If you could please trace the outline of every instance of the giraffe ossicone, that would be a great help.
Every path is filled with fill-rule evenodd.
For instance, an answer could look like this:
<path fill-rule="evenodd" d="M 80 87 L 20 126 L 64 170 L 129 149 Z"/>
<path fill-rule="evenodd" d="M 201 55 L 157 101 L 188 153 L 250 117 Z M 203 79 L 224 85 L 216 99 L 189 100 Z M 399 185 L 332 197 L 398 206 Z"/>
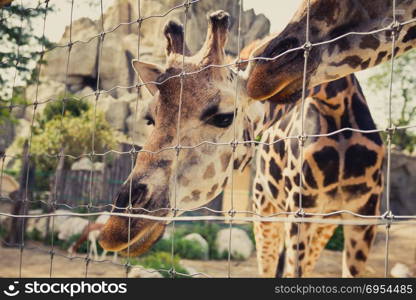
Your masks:
<path fill-rule="evenodd" d="M 206 205 L 223 191 L 227 185 L 233 168 L 243 169 L 252 158 L 256 156 L 256 174 L 253 186 L 254 212 L 267 217 L 280 212 L 296 212 L 300 207 L 299 199 L 302 192 L 302 209 L 307 213 L 326 213 L 342 209 L 366 215 L 377 215 L 382 188 L 382 173 L 383 147 L 379 135 L 348 131 L 333 135 L 325 135 L 344 127 L 369 130 L 375 128 L 357 80 L 352 76 L 318 86 L 308 91 L 305 103 L 305 134 L 323 136 L 306 139 L 304 145 L 304 164 L 300 165 L 300 150 L 298 140 L 284 138 L 301 134 L 299 95 L 292 95 L 291 103 L 281 104 L 271 101 L 258 102 L 251 99 L 245 89 L 245 74 L 229 67 L 209 67 L 210 65 L 227 63 L 224 48 L 228 33 L 229 15 L 222 11 L 210 14 L 206 41 L 198 53 L 182 55 L 186 48 L 182 26 L 170 21 L 165 30 L 167 45 L 167 65 L 163 67 L 139 61 L 133 62 L 136 72 L 154 97 L 147 117 L 154 128 L 143 148 L 145 151 L 138 153 L 135 167 L 116 198 L 113 212 L 126 212 L 131 201 L 134 213 L 166 217 Z M 294 276 L 298 271 L 303 276 L 311 270 L 336 226 L 320 224 L 303 224 L 300 228 L 298 241 L 296 223 L 258 222 L 254 225 L 260 273 L 264 276 Z M 112 216 L 103 229 L 100 242 L 104 249 L 138 255 L 148 250 L 163 234 L 167 222 L 117 216 Z M 350 226 L 345 231 L 344 276 L 357 276 L 362 272 L 375 234 L 375 226 Z M 261 136 L 261 144 L 255 150 L 256 136 Z M 333 218 L 354 218 L 350 215 L 337 215 Z M 300 178 L 305 182 L 303 188 L 298 187 Z M 174 150 L 177 144 L 182 146 L 178 153 Z M 299 270 L 295 270 L 296 260 L 299 260 Z M 235 145 L 235 153 L 232 141 L 242 142 Z M 183 71 L 190 74 L 179 76 Z"/>

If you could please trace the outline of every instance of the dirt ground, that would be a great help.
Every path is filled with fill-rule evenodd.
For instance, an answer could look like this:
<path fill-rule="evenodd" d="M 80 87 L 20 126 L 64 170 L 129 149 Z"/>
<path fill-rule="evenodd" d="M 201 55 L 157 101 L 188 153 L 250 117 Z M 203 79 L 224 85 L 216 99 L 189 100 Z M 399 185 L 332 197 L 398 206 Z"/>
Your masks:
<path fill-rule="evenodd" d="M 391 228 L 389 265 L 390 270 L 396 263 L 402 263 L 411 268 L 414 277 L 416 274 L 416 225 L 395 225 Z M 51 259 L 48 247 L 35 243 L 29 243 L 23 252 L 22 261 L 22 277 L 48 277 L 51 266 Z M 86 263 L 82 256 L 71 260 L 65 257 L 67 253 L 63 251 L 57 250 L 52 262 L 52 277 L 86 277 Z M 368 262 L 365 277 L 382 277 L 384 273 L 385 241 L 385 234 L 384 229 L 380 227 Z M 322 255 L 311 277 L 341 277 L 341 252 L 325 250 Z M 201 272 L 213 277 L 226 277 L 228 273 L 228 261 L 206 261 L 182 260 L 181 264 L 195 272 Z M 19 277 L 20 256 L 18 249 L 0 248 L 0 258 L 1 264 L 0 277 Z M 106 262 L 91 262 L 88 267 L 88 277 L 125 277 L 125 267 L 111 263 L 112 256 L 108 256 Z M 241 262 L 231 261 L 231 277 L 258 277 L 256 259 L 254 255 L 250 259 Z M 118 264 L 124 264 L 123 260 L 118 259 Z"/>

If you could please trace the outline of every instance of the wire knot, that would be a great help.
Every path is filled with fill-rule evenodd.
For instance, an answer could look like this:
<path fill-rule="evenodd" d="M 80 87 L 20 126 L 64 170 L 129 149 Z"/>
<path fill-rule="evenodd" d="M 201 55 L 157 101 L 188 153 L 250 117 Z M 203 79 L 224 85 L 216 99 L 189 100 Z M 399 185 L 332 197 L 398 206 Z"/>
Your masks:
<path fill-rule="evenodd" d="M 172 267 L 172 268 L 168 270 L 168 274 L 173 278 L 175 277 L 177 273 L 174 267 Z"/>
<path fill-rule="evenodd" d="M 49 253 L 51 257 L 51 259 L 52 261 L 55 255 L 55 251 L 51 250 L 50 249 Z"/>
<path fill-rule="evenodd" d="M 388 223 L 386 224 L 390 225 L 394 219 L 395 217 L 391 210 L 388 210 L 390 211 L 386 211 L 382 216 L 382 219 L 386 220 Z"/>
<path fill-rule="evenodd" d="M 230 142 L 230 146 L 232 147 L 234 153 L 238 145 L 238 141 L 233 140 L 233 141 Z"/>
<path fill-rule="evenodd" d="M 312 49 L 313 45 L 310 41 L 307 41 L 302 47 L 302 49 L 306 52 L 308 52 Z"/>
<path fill-rule="evenodd" d="M 399 21 L 395 20 L 390 24 L 389 28 L 391 31 L 393 36 L 394 35 L 400 30 L 401 25 Z"/>
<path fill-rule="evenodd" d="M 126 272 L 127 274 L 130 273 L 130 272 L 132 268 L 132 264 L 131 266 L 130 261 L 127 261 L 124 266 L 125 266 Z"/>
<path fill-rule="evenodd" d="M 171 208 L 171 210 L 173 214 L 173 215 L 175 218 L 177 214 L 179 210 L 179 209 L 175 207 Z"/>
<path fill-rule="evenodd" d="M 303 147 L 307 138 L 307 136 L 303 135 L 298 135 L 297 139 L 298 139 L 300 146 Z"/>
<path fill-rule="evenodd" d="M 295 216 L 297 218 L 304 218 L 306 214 L 304 210 L 302 209 L 304 208 L 300 208 L 296 211 Z"/>
<path fill-rule="evenodd" d="M 234 218 L 237 212 L 235 209 L 231 209 L 228 211 L 228 215 L 232 218 Z"/>
<path fill-rule="evenodd" d="M 182 146 L 178 143 L 174 148 L 176 152 L 176 156 L 179 156 L 180 151 L 182 148 Z"/>
<path fill-rule="evenodd" d="M 183 5 L 185 9 L 185 13 L 187 13 L 188 10 L 191 5 L 190 1 L 188 0 L 183 4 Z"/>
<path fill-rule="evenodd" d="M 388 142 L 390 142 L 397 129 L 396 126 L 392 126 L 394 127 L 389 127 L 385 129 L 386 135 L 387 133 L 387 138 Z"/>

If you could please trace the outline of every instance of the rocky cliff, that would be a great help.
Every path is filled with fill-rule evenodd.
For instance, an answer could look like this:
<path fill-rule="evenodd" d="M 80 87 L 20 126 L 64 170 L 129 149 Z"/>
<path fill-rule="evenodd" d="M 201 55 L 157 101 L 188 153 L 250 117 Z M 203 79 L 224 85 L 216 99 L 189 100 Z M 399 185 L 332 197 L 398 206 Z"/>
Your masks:
<path fill-rule="evenodd" d="M 137 93 L 135 89 L 123 88 L 134 85 L 138 80 L 134 71 L 131 66 L 131 59 L 139 57 L 143 60 L 160 63 L 164 63 L 165 49 L 165 39 L 163 35 L 163 28 L 167 21 L 173 19 L 184 22 L 184 13 L 183 0 L 141 1 L 141 17 L 143 21 L 138 31 L 138 16 L 137 0 L 117 0 L 104 14 L 103 21 L 86 18 L 81 18 L 73 21 L 72 27 L 67 27 L 56 48 L 46 53 L 45 58 L 47 64 L 42 68 L 41 77 L 41 83 L 38 89 L 35 85 L 26 88 L 26 98 L 31 101 L 36 98 L 41 102 L 48 99 L 57 99 L 65 92 L 65 84 L 69 92 L 78 96 L 92 95 L 84 100 L 95 102 L 94 92 L 99 74 L 99 89 L 110 91 L 99 96 L 98 107 L 106 113 L 107 120 L 118 130 L 135 139 L 138 144 L 142 143 L 147 133 L 142 116 L 143 112 L 141 108 L 146 105 L 139 104 L 138 116 L 134 116 Z M 191 51 L 196 52 L 202 45 L 207 27 L 206 17 L 208 13 L 221 9 L 228 11 L 233 17 L 230 38 L 226 50 L 229 55 L 236 55 L 238 51 L 237 39 L 238 31 L 239 1 L 230 0 L 220 1 L 201 1 L 193 4 L 189 7 L 186 30 L 186 39 Z M 254 40 L 263 37 L 269 33 L 270 21 L 262 14 L 258 15 L 251 9 L 242 12 L 241 21 L 241 47 Z M 33 108 L 28 107 L 23 114 L 26 120 L 31 121 Z M 100 42 L 100 35 L 103 23 L 105 33 L 102 46 Z M 41 112 L 46 105 L 39 105 L 36 111 Z M 148 94 L 138 95 L 144 100 L 148 99 Z M 70 54 L 66 45 L 72 41 Z M 68 66 L 68 74 L 65 73 Z"/>

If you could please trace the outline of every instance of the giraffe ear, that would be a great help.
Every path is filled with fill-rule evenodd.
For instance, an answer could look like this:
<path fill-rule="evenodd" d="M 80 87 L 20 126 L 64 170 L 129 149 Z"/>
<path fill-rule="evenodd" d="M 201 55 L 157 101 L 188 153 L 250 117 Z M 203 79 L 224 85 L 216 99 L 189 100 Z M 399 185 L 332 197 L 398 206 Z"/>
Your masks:
<path fill-rule="evenodd" d="M 165 72 L 164 68 L 156 64 L 149 63 L 140 61 L 136 59 L 132 61 L 132 63 L 133 67 L 138 76 L 143 83 L 148 83 L 144 85 L 146 86 L 146 87 L 153 96 L 158 90 L 156 82 L 158 77 Z"/>

